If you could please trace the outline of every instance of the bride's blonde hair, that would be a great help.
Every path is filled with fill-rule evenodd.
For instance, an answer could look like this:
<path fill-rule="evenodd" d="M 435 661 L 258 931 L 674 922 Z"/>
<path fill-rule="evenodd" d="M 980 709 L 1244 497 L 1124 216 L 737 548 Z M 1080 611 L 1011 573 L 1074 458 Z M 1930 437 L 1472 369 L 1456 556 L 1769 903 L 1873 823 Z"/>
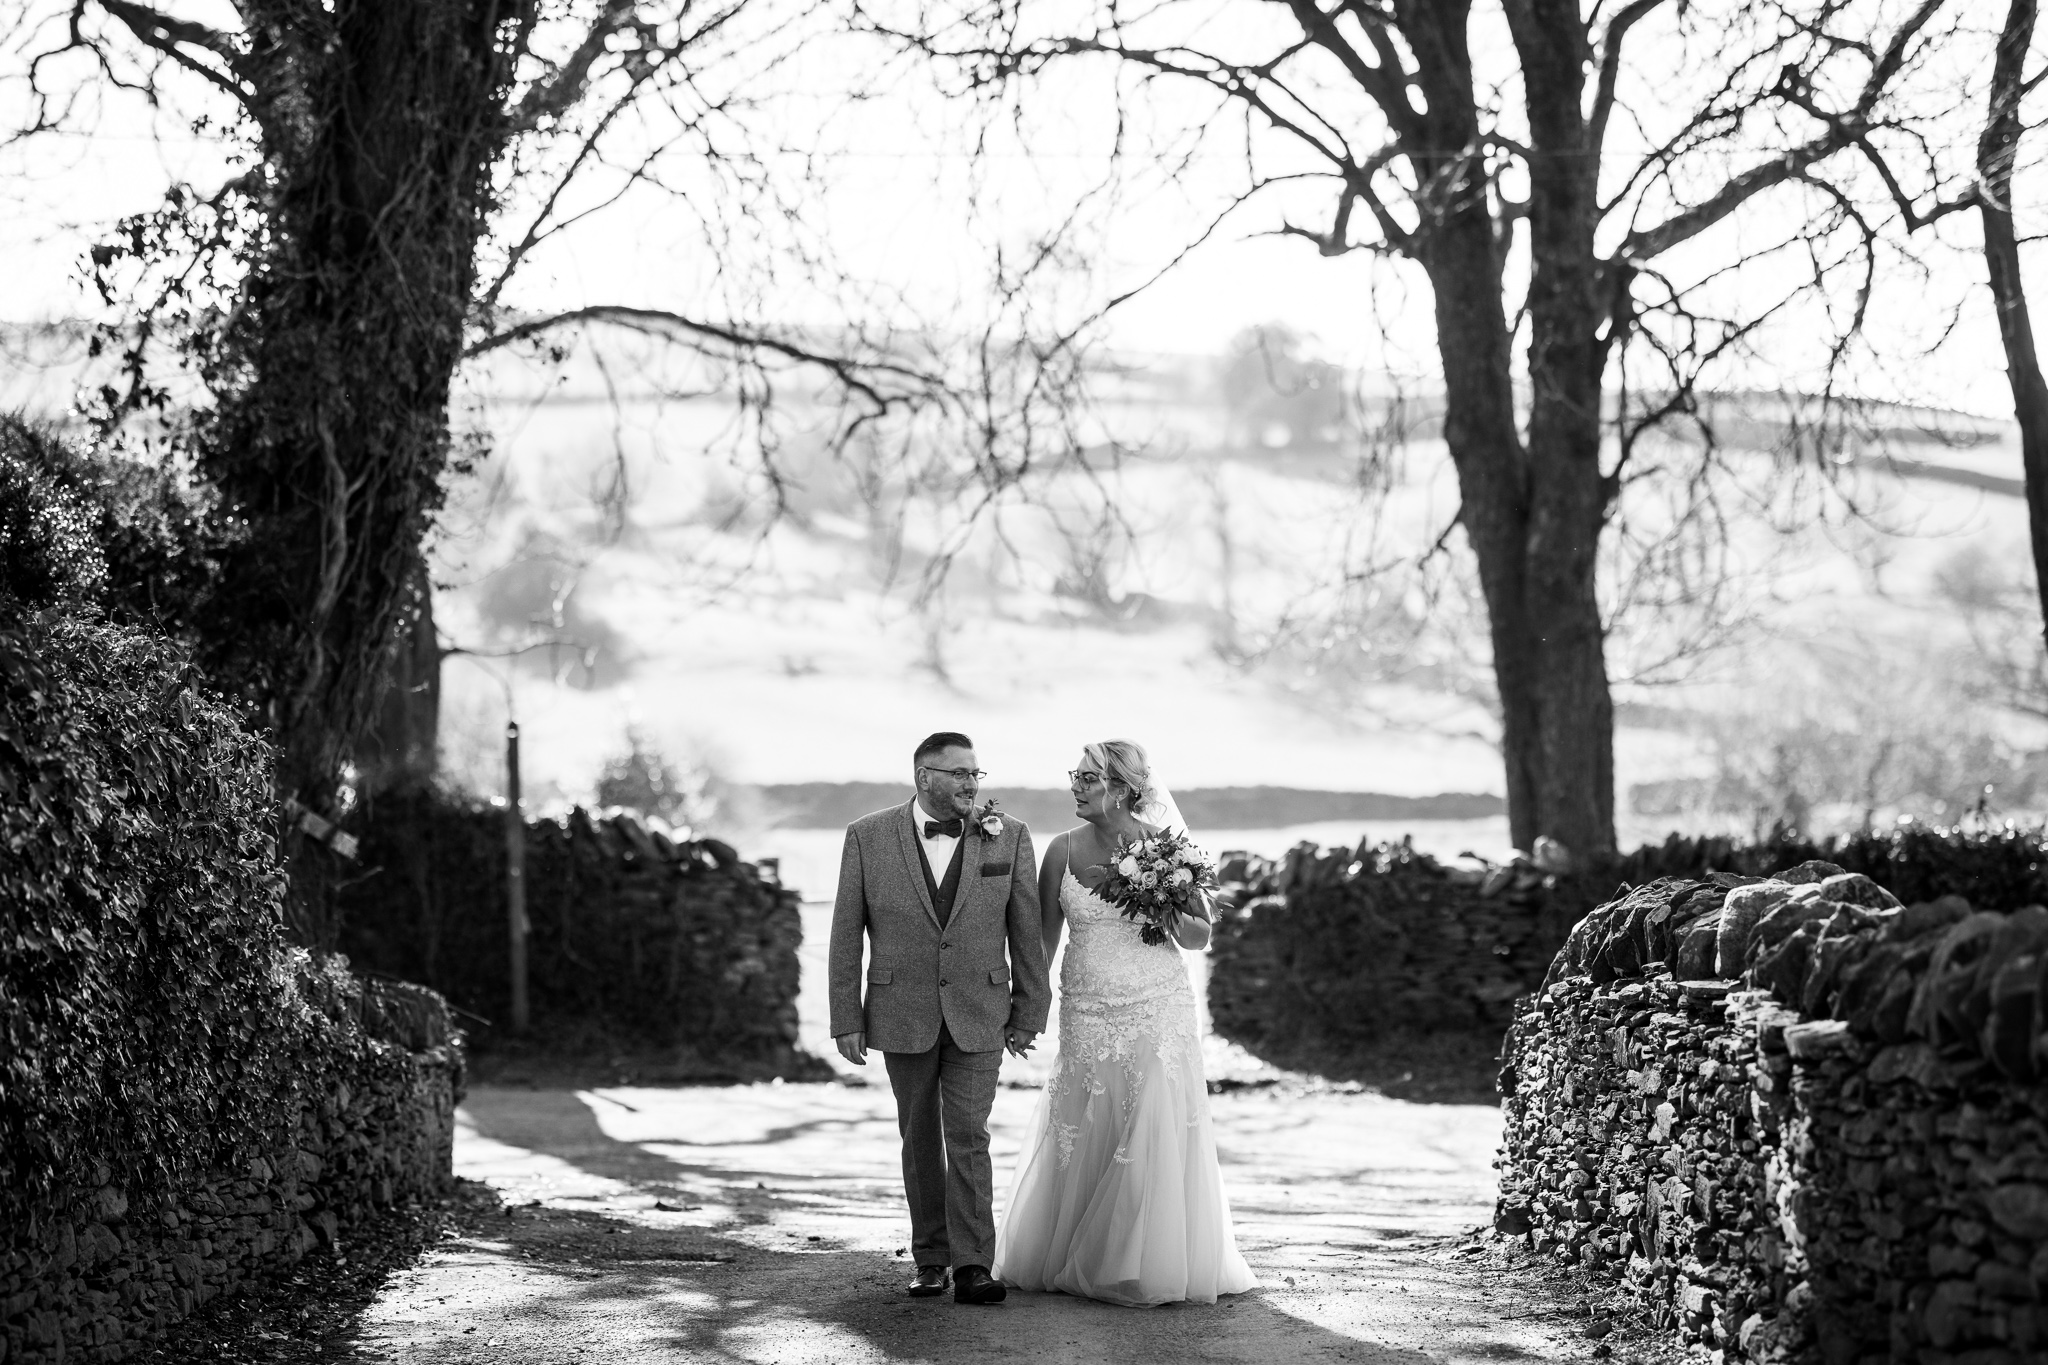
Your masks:
<path fill-rule="evenodd" d="M 1152 806 L 1156 799 L 1156 790 L 1152 782 L 1147 751 L 1139 744 L 1131 740 L 1112 739 L 1084 745 L 1084 757 L 1095 766 L 1106 782 L 1121 786 L 1128 792 L 1131 812 L 1136 815 Z"/>

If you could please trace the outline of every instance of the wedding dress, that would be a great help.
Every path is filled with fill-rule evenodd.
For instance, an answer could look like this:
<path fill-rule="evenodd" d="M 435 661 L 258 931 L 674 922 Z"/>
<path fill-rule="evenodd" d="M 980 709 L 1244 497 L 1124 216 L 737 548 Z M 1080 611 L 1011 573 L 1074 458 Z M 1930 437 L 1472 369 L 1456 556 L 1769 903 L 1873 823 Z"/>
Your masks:
<path fill-rule="evenodd" d="M 1144 1306 L 1183 1300 L 1213 1304 L 1218 1295 L 1244 1292 L 1256 1283 L 1239 1251 L 1220 1174 L 1207 1100 L 1194 998 L 1176 944 L 1143 944 L 1139 927 L 1068 872 L 1059 892 L 1070 933 L 1061 979 L 1059 1050 L 1025 1141 L 997 1242 L 994 1275 L 1020 1290 L 1060 1290 L 1118 1304 Z"/>

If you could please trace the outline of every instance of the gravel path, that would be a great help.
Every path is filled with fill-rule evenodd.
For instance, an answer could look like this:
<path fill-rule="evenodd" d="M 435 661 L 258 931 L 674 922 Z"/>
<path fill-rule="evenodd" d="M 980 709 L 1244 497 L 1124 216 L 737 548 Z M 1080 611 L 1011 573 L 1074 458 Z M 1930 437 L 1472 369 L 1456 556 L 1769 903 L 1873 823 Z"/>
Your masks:
<path fill-rule="evenodd" d="M 1498 1111 L 1480 1106 L 1428 1106 L 1283 1083 L 1214 1097 L 1219 1145 L 1243 1246 L 1262 1287 L 1217 1305 L 1128 1310 L 1057 1295 L 1013 1294 L 1005 1305 L 980 1309 L 905 1297 L 907 1221 L 901 1202 L 892 1103 L 882 1085 L 839 1084 L 561 1091 L 500 1087 L 474 1091 L 458 1115 L 457 1174 L 491 1184 L 510 1208 L 463 1220 L 463 1231 L 389 1284 L 341 1355 L 385 1361 L 881 1363 L 974 1361 L 1150 1362 L 1590 1360 L 1592 1351 L 1526 1277 L 1500 1276 L 1464 1235 L 1489 1217 Z M 999 1190 L 1007 1183 L 1034 1098 L 1028 1065 L 999 1094 L 991 1127 Z"/>

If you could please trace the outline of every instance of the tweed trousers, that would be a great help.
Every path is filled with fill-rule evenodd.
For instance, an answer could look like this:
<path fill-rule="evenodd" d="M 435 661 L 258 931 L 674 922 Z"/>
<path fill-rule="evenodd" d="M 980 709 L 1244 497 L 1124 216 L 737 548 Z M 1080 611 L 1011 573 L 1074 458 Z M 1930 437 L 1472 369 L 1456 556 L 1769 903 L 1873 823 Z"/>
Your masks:
<path fill-rule="evenodd" d="M 992 1214 L 993 1178 L 987 1122 L 998 1086 L 1002 1051 L 966 1052 L 957 1047 L 943 1026 L 937 1045 L 920 1053 L 883 1053 L 898 1112 L 904 1187 L 911 1216 L 913 1261 L 919 1266 L 992 1266 L 996 1231 Z"/>

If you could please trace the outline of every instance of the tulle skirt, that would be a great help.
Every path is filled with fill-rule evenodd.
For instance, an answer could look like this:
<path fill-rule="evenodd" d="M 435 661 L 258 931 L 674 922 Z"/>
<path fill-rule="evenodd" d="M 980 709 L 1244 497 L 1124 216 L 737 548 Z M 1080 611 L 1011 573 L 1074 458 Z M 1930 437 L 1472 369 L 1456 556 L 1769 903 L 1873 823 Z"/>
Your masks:
<path fill-rule="evenodd" d="M 1132 1307 L 1179 1301 L 1214 1303 L 1219 1295 L 1244 1292 L 1257 1284 L 1238 1249 L 1217 1160 L 1191 996 L 1183 989 L 1175 996 L 1111 1008 L 1073 1000 L 1063 1002 L 1061 1051 L 1035 1111 L 999 1231 L 993 1273 L 1009 1285 L 1026 1290 L 1057 1290 Z"/>

